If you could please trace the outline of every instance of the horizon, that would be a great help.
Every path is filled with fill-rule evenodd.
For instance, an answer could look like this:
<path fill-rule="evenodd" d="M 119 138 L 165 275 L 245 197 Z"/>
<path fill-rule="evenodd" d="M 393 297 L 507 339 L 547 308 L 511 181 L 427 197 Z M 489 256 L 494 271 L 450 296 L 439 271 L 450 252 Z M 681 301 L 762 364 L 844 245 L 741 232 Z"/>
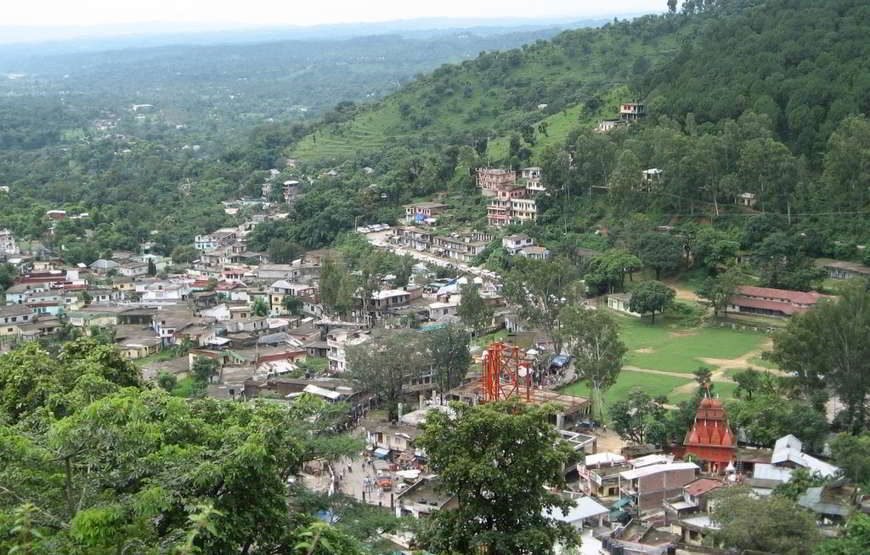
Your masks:
<path fill-rule="evenodd" d="M 298 6 L 273 0 L 250 0 L 242 7 L 229 0 L 153 0 L 145 6 L 111 0 L 34 0 L 27 3 L 17 3 L 6 7 L 0 31 L 51 30 L 107 30 L 131 26 L 204 28 L 209 30 L 288 27 L 301 28 L 336 25 L 374 24 L 420 20 L 465 20 L 494 21 L 565 20 L 608 17 L 616 15 L 661 12 L 666 8 L 664 0 L 615 0 L 604 6 L 566 0 L 539 0 L 531 14 L 525 0 L 478 0 L 471 2 L 444 0 L 436 4 L 407 3 L 396 0 L 377 0 L 363 5 L 347 0 L 323 0 L 315 5 Z"/>

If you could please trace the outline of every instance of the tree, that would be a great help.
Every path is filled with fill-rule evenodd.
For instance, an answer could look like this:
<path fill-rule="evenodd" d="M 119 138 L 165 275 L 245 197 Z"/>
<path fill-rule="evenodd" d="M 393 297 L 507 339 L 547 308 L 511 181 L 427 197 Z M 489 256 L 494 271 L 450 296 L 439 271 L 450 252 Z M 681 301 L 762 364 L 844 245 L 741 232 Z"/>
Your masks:
<path fill-rule="evenodd" d="M 730 234 L 711 227 L 706 226 L 697 230 L 691 241 L 691 248 L 693 263 L 702 266 L 712 273 L 721 271 L 734 261 L 740 248 L 740 242 Z"/>
<path fill-rule="evenodd" d="M 158 375 L 157 382 L 160 387 L 166 391 L 170 392 L 174 389 L 177 384 L 177 379 L 175 375 L 165 371 L 161 371 Z"/>
<path fill-rule="evenodd" d="M 870 516 L 856 511 L 851 518 L 847 521 L 844 534 L 837 538 L 828 539 L 820 544 L 814 555 L 864 555 L 867 551 L 867 546 L 870 545 Z"/>
<path fill-rule="evenodd" d="M 320 287 L 320 295 L 323 306 L 330 314 L 344 315 L 351 311 L 353 304 L 353 295 L 355 288 L 352 282 L 352 278 L 343 263 L 328 257 L 321 262 Z"/>
<path fill-rule="evenodd" d="M 157 270 L 156 265 L 153 260 L 152 258 L 149 258 L 147 262 L 147 274 L 150 276 L 154 276 L 157 274 Z"/>
<path fill-rule="evenodd" d="M 461 326 L 449 325 L 442 328 L 427 332 L 428 354 L 433 370 L 433 381 L 437 386 L 443 403 L 444 393 L 461 384 L 472 362 L 469 347 L 470 336 Z"/>
<path fill-rule="evenodd" d="M 670 272 L 679 268 L 683 259 L 683 247 L 680 241 L 668 234 L 650 232 L 642 235 L 637 241 L 633 249 L 643 264 L 654 269 L 656 281 L 660 279 L 662 272 Z"/>
<path fill-rule="evenodd" d="M 198 258 L 200 253 L 195 247 L 188 245 L 179 245 L 172 250 L 170 257 L 174 264 L 187 264 L 192 262 Z"/>
<path fill-rule="evenodd" d="M 618 288 L 623 290 L 626 273 L 630 276 L 642 267 L 640 259 L 634 255 L 622 249 L 610 249 L 601 255 L 594 257 L 589 263 L 584 280 L 592 286 L 611 292 Z"/>
<path fill-rule="evenodd" d="M 833 461 L 842 469 L 845 476 L 857 483 L 865 486 L 870 485 L 870 432 L 865 432 L 860 435 L 853 435 L 842 433 L 837 435 L 830 445 Z"/>
<path fill-rule="evenodd" d="M 792 470 L 788 481 L 778 485 L 773 489 L 773 494 L 784 496 L 792 501 L 796 501 L 806 492 L 808 488 L 824 485 L 825 479 L 818 474 L 813 474 L 806 468 L 799 467 Z"/>
<path fill-rule="evenodd" d="M 0 264 L 0 293 L 1 293 L 10 287 L 14 283 L 17 273 L 15 267 L 10 264 L 2 263 L 4 264 Z"/>
<path fill-rule="evenodd" d="M 734 487 L 721 489 L 716 495 L 711 517 L 721 528 L 714 533 L 714 539 L 728 548 L 765 553 L 804 555 L 810 555 L 821 538 L 813 516 L 790 499 L 779 495 L 756 497 L 745 487 Z"/>
<path fill-rule="evenodd" d="M 612 427 L 622 439 L 634 442 L 638 444 L 659 443 L 662 438 L 660 427 L 661 422 L 666 418 L 666 410 L 663 405 L 667 400 L 662 398 L 653 398 L 639 388 L 633 388 L 627 398 L 613 403 L 608 412 L 611 418 Z"/>
<path fill-rule="evenodd" d="M 219 363 L 214 359 L 204 356 L 197 356 L 192 364 L 191 371 L 195 380 L 201 384 L 203 388 L 209 383 L 211 383 L 213 377 L 219 373 Z"/>
<path fill-rule="evenodd" d="M 559 314 L 563 307 L 569 305 L 573 299 L 577 298 L 576 283 L 576 273 L 569 261 L 560 259 L 541 261 L 523 259 L 517 261 L 515 268 L 505 276 L 503 291 L 505 296 L 517 310 L 519 316 L 531 324 L 540 328 L 552 342 L 555 353 L 559 354 L 562 350 L 562 342 L 559 332 Z"/>
<path fill-rule="evenodd" d="M 736 269 L 730 269 L 714 277 L 707 277 L 697 292 L 699 296 L 708 300 L 713 308 L 714 316 L 727 312 L 728 300 L 733 296 L 738 285 L 739 285 L 740 275 Z"/>
<path fill-rule="evenodd" d="M 862 283 L 853 283 L 844 287 L 840 300 L 823 300 L 814 309 L 792 317 L 785 330 L 774 336 L 774 346 L 771 358 L 782 370 L 794 374 L 807 393 L 828 386 L 836 392 L 845 406 L 844 423 L 852 433 L 859 433 L 866 429 L 868 421 L 868 405 L 866 400 L 870 389 L 870 344 L 867 340 L 870 335 L 870 293 Z"/>
<path fill-rule="evenodd" d="M 671 306 L 676 295 L 675 291 L 659 281 L 648 281 L 640 284 L 632 291 L 629 306 L 631 311 L 641 314 L 651 314 L 651 322 L 655 324 L 655 316 L 656 312 L 662 312 Z"/>
<path fill-rule="evenodd" d="M 784 232 L 777 232 L 766 237 L 755 249 L 753 256 L 753 262 L 757 269 L 765 286 L 777 288 L 804 290 L 810 290 L 813 284 L 824 277 L 824 270 L 813 265 L 813 261 L 803 253 L 801 244 L 797 238 Z"/>
<path fill-rule="evenodd" d="M 460 319 L 464 325 L 471 329 L 473 334 L 477 335 L 491 325 L 494 312 L 492 307 L 486 303 L 479 293 L 479 285 L 472 283 L 467 283 L 461 287 L 461 298 L 457 313 Z"/>
<path fill-rule="evenodd" d="M 698 383 L 700 391 L 710 391 L 713 386 L 711 369 L 707 367 L 702 366 L 693 371 L 694 380 Z"/>
<path fill-rule="evenodd" d="M 588 380 L 593 393 L 593 405 L 598 407 L 599 415 L 603 415 L 603 393 L 614 384 L 622 368 L 623 358 L 627 350 L 619 337 L 619 328 L 615 321 L 604 311 L 590 310 L 580 306 L 567 306 L 560 315 L 561 325 L 558 333 L 564 338 L 567 350 L 572 355 L 575 371 L 579 379 Z"/>
<path fill-rule="evenodd" d="M 753 393 L 761 389 L 763 378 L 762 372 L 751 368 L 745 370 L 734 374 L 732 379 L 738 384 L 734 394 L 739 398 L 746 396 L 747 400 L 752 400 Z"/>
<path fill-rule="evenodd" d="M 787 399 L 775 394 L 756 394 L 750 399 L 734 401 L 728 404 L 729 419 L 734 427 L 742 431 L 749 443 L 762 446 L 771 446 L 782 436 L 799 431 L 801 439 L 809 450 L 820 451 L 830 427 L 824 414 L 805 401 Z"/>
<path fill-rule="evenodd" d="M 366 391 L 377 394 L 384 403 L 390 421 L 398 421 L 398 404 L 402 400 L 404 385 L 416 376 L 421 375 L 429 366 L 424 354 L 426 347 L 419 332 L 408 330 L 390 332 L 373 332 L 371 338 L 363 343 L 347 348 L 347 365 L 351 379 Z"/>
<path fill-rule="evenodd" d="M 285 295 L 282 301 L 282 305 L 285 310 L 290 314 L 298 316 L 302 314 L 304 305 L 302 301 L 297 297 L 290 295 Z"/>
<path fill-rule="evenodd" d="M 266 317 L 269 313 L 269 308 L 265 300 L 261 295 L 255 298 L 252 308 L 254 315 L 258 317 Z"/>
<path fill-rule="evenodd" d="M 289 263 L 298 257 L 303 251 L 301 246 L 285 239 L 277 238 L 273 238 L 269 243 L 267 254 L 271 262 L 279 264 L 284 264 Z"/>
<path fill-rule="evenodd" d="M 33 543 L 36 534 L 12 536 L 8 526 L 11 513 L 26 511 L 28 527 L 43 537 L 44 552 L 109 554 L 120 552 L 245 553 L 256 544 L 257 552 L 292 552 L 292 539 L 314 519 L 293 512 L 287 500 L 287 481 L 310 457 L 309 444 L 316 433 L 322 441 L 331 422 L 317 421 L 315 413 L 267 404 L 251 404 L 174 398 L 160 390 L 128 388 L 100 396 L 58 420 L 46 419 L 38 433 L 28 433 L 0 424 L 0 455 L 5 463 L 0 470 L 0 550 L 8 552 L 11 546 Z"/>
<path fill-rule="evenodd" d="M 564 487 L 563 469 L 574 459 L 573 450 L 560 439 L 556 430 L 549 422 L 549 408 L 508 401 L 474 406 L 454 405 L 455 415 L 432 413 L 418 442 L 427 454 L 431 468 L 439 476 L 443 489 L 457 498 L 458 506 L 454 510 L 440 511 L 427 520 L 418 538 L 424 548 L 435 553 L 472 553 L 482 550 L 493 555 L 512 555 L 518 553 L 549 553 L 557 542 L 567 547 L 579 545 L 579 537 L 575 530 L 551 517 L 553 507 L 564 509 L 571 503 L 544 487 Z"/>

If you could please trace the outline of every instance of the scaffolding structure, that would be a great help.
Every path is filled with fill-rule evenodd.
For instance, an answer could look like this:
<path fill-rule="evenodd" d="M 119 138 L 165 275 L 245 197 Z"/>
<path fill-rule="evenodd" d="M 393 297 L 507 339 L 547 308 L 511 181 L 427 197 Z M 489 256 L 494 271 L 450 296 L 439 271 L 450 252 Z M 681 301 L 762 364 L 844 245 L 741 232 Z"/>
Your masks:
<path fill-rule="evenodd" d="M 532 371 L 531 364 L 525 359 L 525 354 L 519 347 L 501 342 L 495 342 L 490 344 L 484 353 L 483 368 L 481 379 L 483 402 L 489 402 L 517 398 L 527 402 L 532 401 Z"/>

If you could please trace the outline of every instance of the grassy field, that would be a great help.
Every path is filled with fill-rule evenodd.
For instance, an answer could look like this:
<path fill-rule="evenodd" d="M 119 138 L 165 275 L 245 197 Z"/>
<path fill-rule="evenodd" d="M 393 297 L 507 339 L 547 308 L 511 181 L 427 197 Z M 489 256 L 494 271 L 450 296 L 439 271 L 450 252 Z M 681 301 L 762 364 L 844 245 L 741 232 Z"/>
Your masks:
<path fill-rule="evenodd" d="M 760 348 L 767 338 L 764 334 L 738 331 L 725 328 L 687 328 L 665 322 L 651 325 L 648 321 L 626 317 L 618 317 L 623 332 L 622 337 L 629 351 L 626 357 L 626 365 L 671 372 L 689 373 L 703 365 L 701 358 L 734 359 Z"/>
<path fill-rule="evenodd" d="M 626 398 L 629 392 L 635 387 L 639 387 L 652 396 L 667 395 L 670 401 L 670 394 L 674 389 L 691 382 L 691 379 L 682 379 L 675 377 L 627 371 L 623 371 L 618 378 L 616 383 L 604 395 L 606 405 Z M 589 398 L 591 394 L 588 386 L 584 383 L 576 383 L 566 387 L 562 392 Z"/>
<path fill-rule="evenodd" d="M 725 401 L 735 398 L 734 393 L 738 384 L 731 383 L 715 382 L 713 388 L 713 394 L 721 399 Z M 690 400 L 693 396 L 695 392 L 678 392 L 668 395 L 669 401 L 673 404 L 677 404 L 681 402 Z"/>

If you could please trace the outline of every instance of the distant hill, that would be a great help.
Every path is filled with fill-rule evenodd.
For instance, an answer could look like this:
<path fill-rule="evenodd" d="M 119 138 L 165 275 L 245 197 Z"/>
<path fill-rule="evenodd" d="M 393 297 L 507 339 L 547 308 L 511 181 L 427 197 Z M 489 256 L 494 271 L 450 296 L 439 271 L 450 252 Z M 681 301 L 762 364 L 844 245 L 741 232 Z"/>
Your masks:
<path fill-rule="evenodd" d="M 404 83 L 447 62 L 459 62 L 476 57 L 481 51 L 508 49 L 556 35 L 561 28 L 487 29 L 482 35 L 473 30 L 455 29 L 423 32 L 410 38 L 396 34 L 334 39 L 323 38 L 247 43 L 171 45 L 147 48 L 93 50 L 90 44 L 75 41 L 39 46 L 0 46 L 0 95 L 53 97 L 63 95 L 85 105 L 117 110 L 132 104 L 152 104 L 171 114 L 172 122 L 190 126 L 202 121 L 205 113 L 236 128 L 277 120 L 307 120 L 343 101 L 371 101 L 397 90 Z"/>

